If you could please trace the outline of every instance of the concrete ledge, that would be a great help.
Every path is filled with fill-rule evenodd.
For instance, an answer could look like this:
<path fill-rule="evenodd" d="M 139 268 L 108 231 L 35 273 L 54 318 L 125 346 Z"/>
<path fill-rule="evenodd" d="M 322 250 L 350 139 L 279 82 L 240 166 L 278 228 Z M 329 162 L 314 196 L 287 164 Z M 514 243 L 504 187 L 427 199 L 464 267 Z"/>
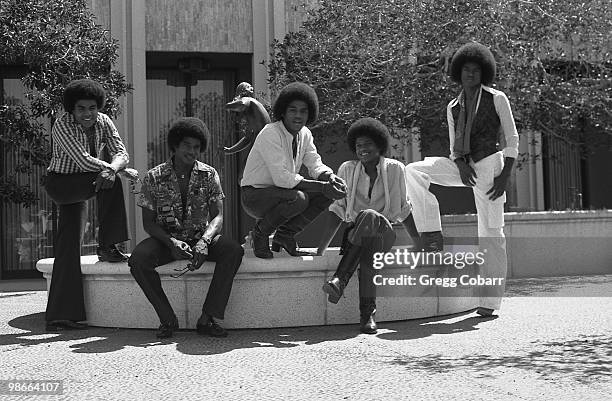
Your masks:
<path fill-rule="evenodd" d="M 513 212 L 505 214 L 505 225 L 504 230 L 507 241 L 508 263 L 508 278 L 547 277 L 573 275 L 591 275 L 612 274 L 612 249 L 610 245 L 612 237 L 612 210 L 596 210 L 590 211 Z M 451 215 L 442 217 L 444 236 L 462 238 L 477 237 L 477 215 Z"/>
<path fill-rule="evenodd" d="M 224 322 L 224 328 L 256 328 L 287 327 L 359 323 L 358 298 L 358 280 L 355 274 L 345 292 L 345 297 L 336 305 L 328 303 L 321 287 L 336 268 L 340 259 L 337 248 L 330 248 L 324 256 L 290 257 L 286 253 L 276 254 L 273 260 L 264 260 L 254 257 L 251 250 L 247 250 L 240 269 L 235 279 Z M 93 326 L 139 328 L 156 328 L 159 324 L 156 314 L 130 273 L 127 263 L 109 263 L 97 261 L 97 255 L 82 256 L 83 282 L 88 323 Z M 377 322 L 423 318 L 467 311 L 477 306 L 476 287 L 443 288 L 436 286 L 402 286 L 387 294 L 383 290 L 377 300 Z M 179 278 L 170 277 L 174 269 L 185 267 L 186 261 L 178 261 L 158 267 L 164 289 L 177 315 L 181 328 L 194 328 L 210 283 L 214 267 L 214 262 L 206 262 L 201 269 L 186 274 Z M 385 276 L 405 274 L 418 275 L 426 274 L 432 277 L 450 277 L 468 273 L 467 268 L 463 270 L 441 266 L 425 266 L 412 270 L 406 266 L 393 266 L 384 268 Z M 37 264 L 37 269 L 42 272 L 49 286 L 52 272 L 53 259 L 42 259 Z"/>

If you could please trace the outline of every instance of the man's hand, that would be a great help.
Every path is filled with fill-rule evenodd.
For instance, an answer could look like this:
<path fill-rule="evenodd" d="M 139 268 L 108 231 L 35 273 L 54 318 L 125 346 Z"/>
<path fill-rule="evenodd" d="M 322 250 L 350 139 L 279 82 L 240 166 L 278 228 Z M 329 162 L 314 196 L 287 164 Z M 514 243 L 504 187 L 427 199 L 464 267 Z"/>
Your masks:
<path fill-rule="evenodd" d="M 188 266 L 189 270 L 193 271 L 199 269 L 206 260 L 208 255 L 207 253 L 199 252 L 196 250 Z"/>
<path fill-rule="evenodd" d="M 102 189 L 103 190 L 112 188 L 115 182 L 116 172 L 111 168 L 106 168 L 99 173 L 94 183 L 95 187 L 95 193 Z"/>
<path fill-rule="evenodd" d="M 193 271 L 199 269 L 206 260 L 208 255 L 208 250 L 209 242 L 205 241 L 202 239 L 194 246 L 193 251 L 194 251 L 193 256 L 188 266 L 189 270 Z"/>
<path fill-rule="evenodd" d="M 509 177 L 509 174 L 507 174 L 502 171 L 500 175 L 494 178 L 494 182 L 493 187 L 485 194 L 490 195 L 489 199 L 493 201 L 500 197 L 504 194 Z"/>
<path fill-rule="evenodd" d="M 130 191 L 134 194 L 140 193 L 140 189 L 142 185 L 142 183 L 139 177 L 139 174 L 137 170 L 132 168 L 124 168 L 126 169 L 119 170 L 116 174 L 125 177 L 128 181 L 130 187 Z"/>
<path fill-rule="evenodd" d="M 459 170 L 460 176 L 462 181 L 464 185 L 471 187 L 475 185 L 475 181 L 477 177 L 475 171 L 470 165 L 466 163 L 464 159 L 456 159 L 455 162 Z"/>
<path fill-rule="evenodd" d="M 123 176 L 129 180 L 135 181 L 139 179 L 139 174 L 137 170 L 133 168 L 124 168 L 116 173 L 122 176 Z"/>
<path fill-rule="evenodd" d="M 342 199 L 346 197 L 346 189 L 341 188 L 330 182 L 325 182 L 327 183 L 323 183 L 322 194 L 328 198 L 331 199 L 335 200 Z"/>
<path fill-rule="evenodd" d="M 174 258 L 178 260 L 185 259 L 191 259 L 193 256 L 193 252 L 190 246 L 186 243 L 175 238 L 171 238 L 172 244 L 171 251 Z"/>
<path fill-rule="evenodd" d="M 345 181 L 336 175 L 332 173 L 328 178 L 328 182 L 332 183 L 337 189 L 340 189 L 346 193 L 347 189 L 347 187 Z"/>

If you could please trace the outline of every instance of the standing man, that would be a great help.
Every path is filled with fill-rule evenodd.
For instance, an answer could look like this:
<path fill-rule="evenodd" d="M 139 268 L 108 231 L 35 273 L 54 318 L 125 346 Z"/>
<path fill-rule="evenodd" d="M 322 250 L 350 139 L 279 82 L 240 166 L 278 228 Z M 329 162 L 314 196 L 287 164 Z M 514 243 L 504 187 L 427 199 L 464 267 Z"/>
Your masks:
<path fill-rule="evenodd" d="M 80 262 L 80 250 L 87 213 L 87 200 L 95 196 L 97 200 L 97 214 L 99 227 L 97 255 L 100 261 L 115 262 L 125 261 L 127 257 L 115 245 L 129 240 L 122 184 L 117 174 L 126 174 L 125 169 L 129 159 L 126 149 L 112 120 L 102 112 L 107 97 L 100 83 L 87 79 L 71 81 L 64 90 L 63 101 L 65 113 L 56 120 L 52 129 L 52 155 L 44 186 L 49 196 L 59 207 L 59 223 L 54 252 L 55 256 L 46 312 L 46 329 L 50 331 L 87 328 L 80 321 L 86 320 Z"/>
<path fill-rule="evenodd" d="M 423 161 L 409 164 L 406 168 L 408 195 L 412 202 L 416 227 L 422 233 L 418 239 L 426 251 L 441 251 L 442 241 L 440 215 L 438 202 L 429 189 L 431 183 L 447 186 L 467 186 L 473 188 L 478 217 L 478 231 L 480 247 L 486 251 L 485 277 L 506 278 L 507 264 L 505 237 L 503 232 L 505 191 L 513 164 L 518 154 L 518 135 L 508 99 L 503 92 L 486 86 L 494 81 L 496 70 L 495 59 L 489 49 L 479 43 L 471 42 L 459 48 L 452 59 L 450 69 L 452 80 L 461 84 L 462 92 L 448 104 L 447 111 L 450 145 L 450 157 L 427 157 Z M 490 316 L 495 309 L 499 309 L 505 286 L 481 287 L 480 305 L 477 311 L 481 316 Z"/>
<path fill-rule="evenodd" d="M 178 326 L 178 320 L 162 288 L 160 278 L 155 268 L 174 260 L 189 260 L 189 270 L 199 269 L 206 260 L 216 261 L 215 268 L 206 299 L 196 326 L 198 334 L 220 337 L 227 337 L 227 331 L 217 324 L 213 318 L 223 319 L 235 275 L 241 263 L 244 252 L 240 244 L 220 234 L 223 224 L 223 203 L 224 195 L 218 174 L 214 168 L 197 160 L 198 155 L 207 149 L 210 134 L 204 123 L 199 118 L 185 117 L 174 123 L 168 133 L 168 144 L 172 154 L 170 159 L 148 171 L 144 178 L 138 204 L 142 209 L 143 227 L 150 237 L 137 244 L 128 262 L 132 274 L 154 308 L 161 322 L 157 335 L 158 339 L 171 337 Z"/>
<path fill-rule="evenodd" d="M 336 199 L 340 199 L 346 197 L 346 186 L 343 180 L 336 176 L 331 168 L 323 164 L 314 144 L 312 133 L 306 126 L 316 121 L 318 114 L 318 99 L 314 89 L 303 83 L 295 82 L 283 87 L 273 106 L 274 122 L 265 126 L 258 135 L 248 156 L 241 182 L 242 196 L 242 204 L 246 212 L 257 220 L 255 226 L 251 232 L 255 257 L 268 259 L 273 257 L 268 240 L 269 235 L 275 232 L 272 242 L 272 250 L 279 252 L 282 247 L 293 257 L 308 254 L 298 250 L 294 236 L 301 231 Z M 313 179 L 307 179 L 298 173 L 303 163 Z"/>

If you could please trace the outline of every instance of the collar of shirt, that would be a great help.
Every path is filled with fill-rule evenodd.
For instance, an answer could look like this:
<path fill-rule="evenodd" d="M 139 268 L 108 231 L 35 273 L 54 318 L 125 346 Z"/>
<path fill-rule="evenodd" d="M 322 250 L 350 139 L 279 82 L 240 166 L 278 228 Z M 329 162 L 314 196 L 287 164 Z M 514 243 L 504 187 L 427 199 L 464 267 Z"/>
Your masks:
<path fill-rule="evenodd" d="M 206 164 L 196 160 L 192 169 L 185 205 L 187 209 L 184 209 L 177 177 L 174 170 L 173 160 L 171 156 L 160 168 L 158 186 L 161 190 L 157 195 L 164 199 L 158 199 L 158 202 L 170 207 L 169 211 L 161 215 L 158 209 L 158 222 L 178 238 L 185 241 L 199 238 L 208 223 L 208 189 L 204 184 L 210 170 Z"/>
<path fill-rule="evenodd" d="M 301 164 L 296 162 L 300 160 L 301 152 L 301 145 L 303 141 L 304 132 L 305 126 L 297 133 L 295 137 L 297 142 L 297 150 L 295 160 L 293 157 L 292 143 L 293 141 L 294 135 L 289 132 L 284 125 L 282 121 L 279 121 L 279 126 L 284 138 L 283 144 L 288 158 L 294 160 L 294 172 L 296 172 L 296 165 Z"/>
<path fill-rule="evenodd" d="M 454 107 L 459 104 L 464 107 L 465 107 L 465 101 L 464 99 L 465 95 L 463 89 L 458 96 L 450 102 L 450 108 Z M 480 89 L 478 95 L 476 106 L 474 109 L 474 113 L 477 113 L 480 104 L 482 92 L 483 90 L 488 92 L 493 93 L 490 87 L 484 86 L 486 85 L 481 84 Z"/>
<path fill-rule="evenodd" d="M 388 212 L 389 206 L 389 195 L 387 185 L 386 169 L 383 171 L 383 165 L 386 161 L 385 157 L 381 156 L 376 166 L 377 176 L 373 184 L 371 197 L 368 197 L 370 178 L 366 172 L 363 164 L 358 161 L 352 176 L 350 185 L 351 190 L 348 196 L 347 212 L 351 215 L 351 220 L 354 219 L 354 215 L 360 210 L 371 208 L 384 213 Z"/>
<path fill-rule="evenodd" d="M 171 156 L 163 165 L 160 171 L 160 180 L 164 180 L 170 178 L 174 175 L 175 179 L 177 174 L 174 174 L 174 166 L 173 159 Z M 192 174 L 194 171 L 199 172 L 207 172 L 208 170 L 207 166 L 202 162 L 196 160 L 192 169 Z"/>
<path fill-rule="evenodd" d="M 384 161 L 384 157 L 382 155 L 376 165 L 377 175 L 377 179 L 382 176 L 381 175 L 381 165 Z M 369 176 L 366 171 L 365 168 L 364 164 L 360 162 L 358 162 L 359 174 L 362 174 L 369 179 Z"/>
<path fill-rule="evenodd" d="M 96 149 L 96 152 L 100 153 L 101 149 L 102 134 L 104 123 L 102 115 L 98 112 L 96 120 L 93 126 L 94 141 Z M 73 128 L 77 130 L 77 134 L 81 134 L 85 141 L 83 144 L 88 150 L 87 131 L 80 122 L 78 122 L 72 113 L 66 113 L 66 120 Z"/>
<path fill-rule="evenodd" d="M 67 121 L 74 126 L 78 127 L 80 129 L 84 132 L 86 132 L 85 128 L 81 125 L 81 123 L 77 121 L 73 114 L 67 112 L 65 113 Z M 99 114 L 98 112 L 96 120 L 93 126 L 95 128 L 96 132 L 103 127 L 103 118 L 100 112 Z"/>
<path fill-rule="evenodd" d="M 382 174 L 381 170 L 381 166 L 384 161 L 382 155 L 381 157 L 376 165 L 377 176 L 372 183 L 371 178 L 367 173 L 364 164 L 358 161 L 357 172 L 358 175 L 356 188 L 356 195 L 360 196 L 369 203 L 376 203 L 381 197 L 383 200 L 383 206 L 385 193 Z M 368 195 L 370 185 L 373 187 L 370 198 Z"/>

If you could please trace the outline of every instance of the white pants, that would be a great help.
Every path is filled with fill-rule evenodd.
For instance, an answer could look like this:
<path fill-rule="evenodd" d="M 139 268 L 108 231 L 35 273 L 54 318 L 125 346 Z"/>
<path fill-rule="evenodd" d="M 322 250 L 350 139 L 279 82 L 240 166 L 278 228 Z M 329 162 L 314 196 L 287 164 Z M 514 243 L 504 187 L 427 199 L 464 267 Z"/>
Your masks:
<path fill-rule="evenodd" d="M 471 160 L 470 164 L 476 173 L 476 184 L 472 187 L 474 195 L 478 218 L 478 230 L 480 251 L 485 252 L 485 263 L 479 270 L 479 274 L 483 277 L 496 278 L 503 278 L 504 285 L 507 272 L 507 262 L 505 237 L 503 232 L 505 193 L 495 201 L 491 201 L 486 193 L 492 188 L 494 179 L 501 173 L 504 163 L 502 152 L 497 152 L 475 163 Z M 429 191 L 430 184 L 464 187 L 458 168 L 455 163 L 448 158 L 440 157 L 427 157 L 422 161 L 408 164 L 405 169 L 408 195 L 413 207 L 413 214 L 417 229 L 421 232 L 441 231 L 439 204 L 434 194 Z M 505 285 L 500 286 L 480 286 L 480 306 L 492 309 L 499 309 Z"/>

